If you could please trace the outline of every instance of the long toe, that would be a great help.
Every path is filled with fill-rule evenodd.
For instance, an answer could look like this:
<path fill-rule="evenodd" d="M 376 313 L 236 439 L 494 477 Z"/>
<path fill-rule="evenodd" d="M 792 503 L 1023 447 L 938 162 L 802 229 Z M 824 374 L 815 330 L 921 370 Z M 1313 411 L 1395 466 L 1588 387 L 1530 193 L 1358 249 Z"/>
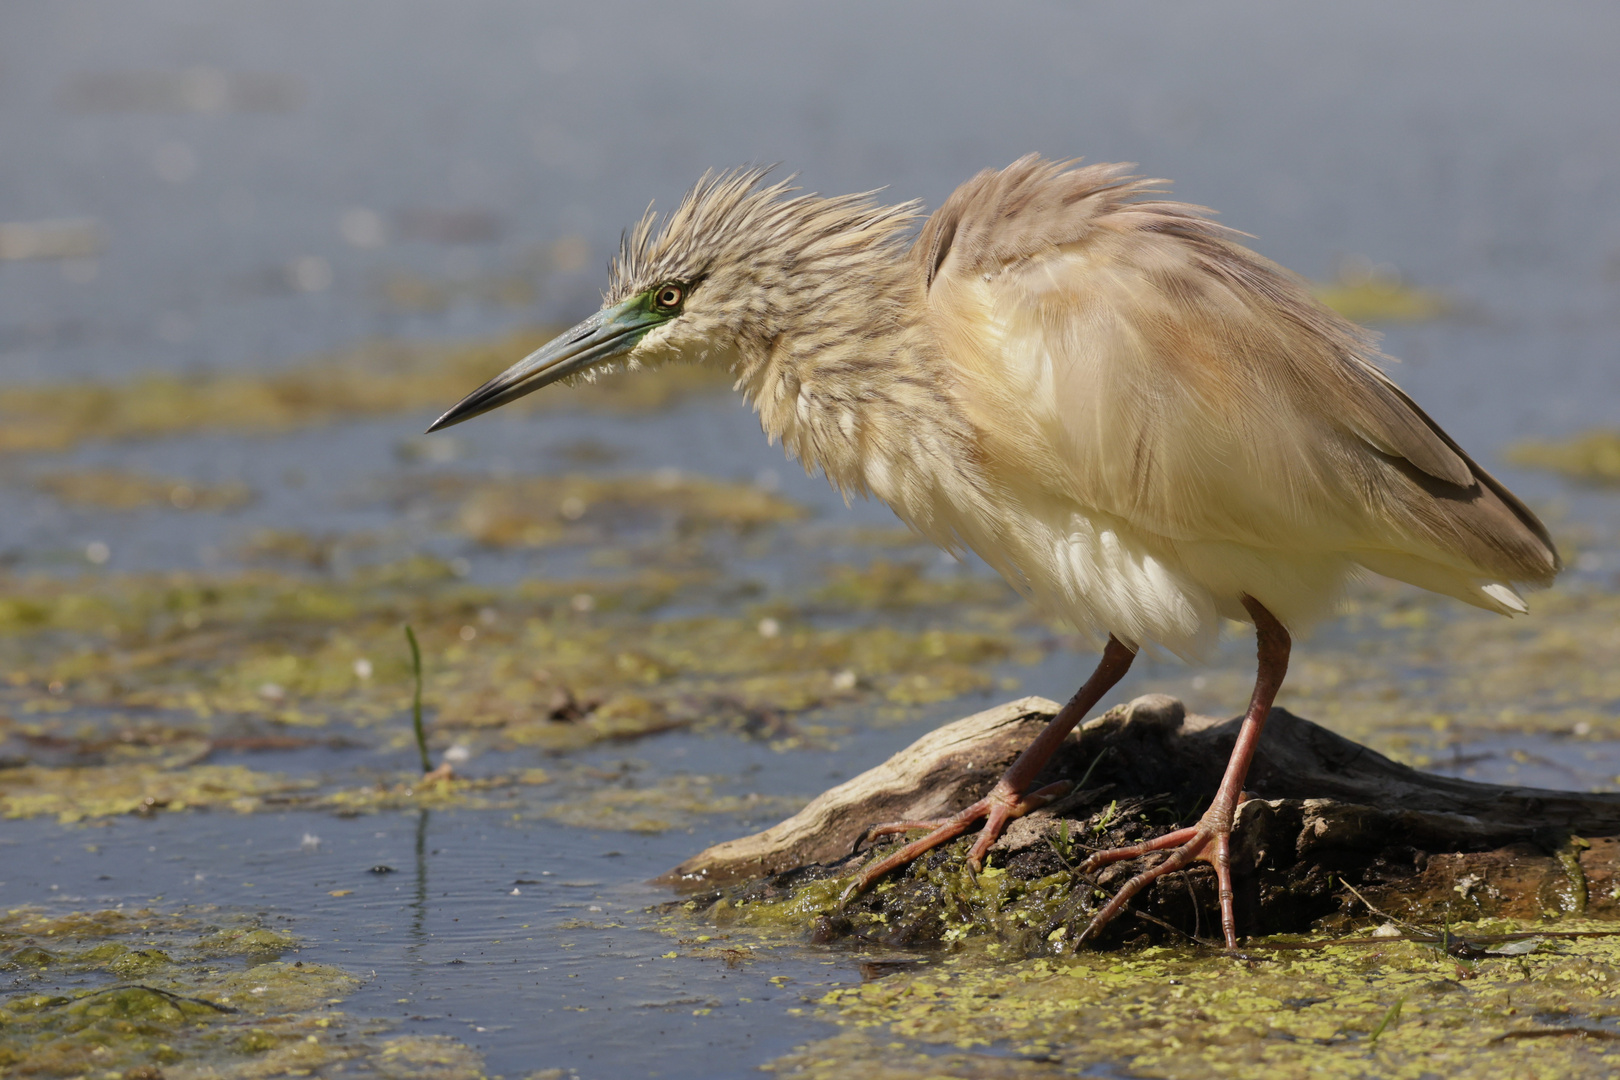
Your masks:
<path fill-rule="evenodd" d="M 1194 862 L 1215 837 L 1215 831 L 1201 824 L 1191 829 L 1192 836 L 1159 861 L 1122 885 L 1110 901 L 1094 916 L 1074 944 L 1093 940 L 1130 902 L 1132 897 L 1164 876 L 1186 868 Z M 1094 865 L 1101 866 L 1114 861 L 1136 857 L 1147 845 L 1128 848 L 1116 848 L 1110 852 L 1099 852 L 1084 862 L 1089 867 L 1101 855 L 1106 858 Z M 1181 836 L 1188 829 L 1182 829 L 1171 836 Z M 1149 850 L 1164 850 L 1160 847 Z"/>
<path fill-rule="evenodd" d="M 985 801 L 981 800 L 921 838 L 904 846 L 866 867 L 846 889 L 840 897 L 840 906 L 846 904 L 865 891 L 880 878 L 892 870 L 907 865 L 922 855 L 962 834 L 976 821 L 989 811 Z"/>
<path fill-rule="evenodd" d="M 969 865 L 977 872 L 989 849 L 1002 834 L 1009 822 L 1049 803 L 1067 793 L 1071 786 L 1067 781 L 1061 781 L 1042 788 L 1013 802 L 995 792 L 966 808 L 951 818 L 918 822 L 896 822 L 875 826 L 867 831 L 866 836 L 878 836 L 910 831 L 916 828 L 932 829 L 927 835 L 904 846 L 865 868 L 846 889 L 839 900 L 841 905 L 849 902 L 890 871 L 909 864 L 925 853 L 963 834 L 977 821 L 985 818 L 985 824 L 969 855 Z"/>
<path fill-rule="evenodd" d="M 1140 844 L 1094 852 L 1080 866 L 1080 873 L 1091 874 L 1112 863 L 1134 859 L 1159 851 L 1176 848 L 1194 839 L 1200 831 L 1200 826 L 1193 826 L 1172 832 Z"/>
<path fill-rule="evenodd" d="M 897 821 L 873 825 L 867 828 L 856 841 L 855 849 L 858 850 L 861 844 L 869 840 L 884 836 L 899 834 L 921 830 L 936 830 L 951 822 L 953 818 L 938 818 L 936 819 Z"/>
<path fill-rule="evenodd" d="M 1156 864 L 1130 878 L 1097 913 L 1076 940 L 1076 944 L 1095 939 L 1105 926 L 1123 911 L 1133 898 L 1161 877 L 1188 868 L 1193 862 L 1203 859 L 1214 864 L 1217 873 L 1223 935 L 1227 949 L 1236 949 L 1235 924 L 1230 869 L 1231 814 L 1222 815 L 1212 809 L 1198 825 L 1176 831 L 1142 844 L 1094 853 L 1081 865 L 1081 872 L 1089 874 L 1105 865 L 1167 850 L 1168 854 Z"/>

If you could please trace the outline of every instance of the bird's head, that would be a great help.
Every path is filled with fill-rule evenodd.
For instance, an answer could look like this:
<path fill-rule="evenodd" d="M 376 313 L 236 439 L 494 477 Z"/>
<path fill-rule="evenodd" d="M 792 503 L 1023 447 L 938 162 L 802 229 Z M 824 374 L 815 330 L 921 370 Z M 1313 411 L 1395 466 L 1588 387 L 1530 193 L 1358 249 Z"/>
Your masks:
<path fill-rule="evenodd" d="M 435 421 L 428 431 L 439 430 L 491 410 L 555 382 L 589 379 L 614 368 L 637 368 L 677 361 L 701 361 L 731 369 L 745 341 L 769 342 L 793 314 L 813 309 L 819 294 L 870 261 L 889 262 L 904 245 L 917 205 L 877 206 L 868 194 L 828 198 L 796 194 L 789 180 L 761 187 L 767 168 L 750 168 L 704 177 L 662 225 L 650 210 L 621 243 L 601 309 L 474 391 Z"/>

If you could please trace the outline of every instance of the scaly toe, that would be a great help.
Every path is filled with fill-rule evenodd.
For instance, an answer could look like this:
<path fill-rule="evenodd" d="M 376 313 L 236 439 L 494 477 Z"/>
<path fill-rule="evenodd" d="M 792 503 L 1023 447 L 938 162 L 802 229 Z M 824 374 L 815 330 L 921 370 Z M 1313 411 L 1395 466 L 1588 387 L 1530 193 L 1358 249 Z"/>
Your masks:
<path fill-rule="evenodd" d="M 1171 838 L 1181 839 L 1185 834 L 1191 834 L 1158 863 L 1129 879 L 1094 917 L 1076 940 L 1076 945 L 1093 938 L 1124 909 L 1131 899 L 1159 878 L 1187 867 L 1216 837 L 1215 830 L 1201 824 L 1190 829 L 1180 830 L 1142 845 L 1097 853 L 1088 859 L 1087 864 L 1104 857 L 1095 865 L 1100 866 L 1160 850 L 1170 846 Z"/>

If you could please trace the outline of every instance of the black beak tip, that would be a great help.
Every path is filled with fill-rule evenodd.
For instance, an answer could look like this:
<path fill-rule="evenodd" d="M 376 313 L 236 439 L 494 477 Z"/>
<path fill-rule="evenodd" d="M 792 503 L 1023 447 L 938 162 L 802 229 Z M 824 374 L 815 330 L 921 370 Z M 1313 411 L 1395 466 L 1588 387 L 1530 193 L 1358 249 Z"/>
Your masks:
<path fill-rule="evenodd" d="M 491 410 L 503 402 L 502 392 L 505 384 L 498 378 L 474 391 L 440 416 L 429 426 L 426 432 L 430 434 L 466 421 Z"/>
<path fill-rule="evenodd" d="M 425 434 L 430 434 L 454 425 L 469 417 L 469 413 L 463 409 L 461 405 L 457 405 L 439 417 L 426 429 Z"/>

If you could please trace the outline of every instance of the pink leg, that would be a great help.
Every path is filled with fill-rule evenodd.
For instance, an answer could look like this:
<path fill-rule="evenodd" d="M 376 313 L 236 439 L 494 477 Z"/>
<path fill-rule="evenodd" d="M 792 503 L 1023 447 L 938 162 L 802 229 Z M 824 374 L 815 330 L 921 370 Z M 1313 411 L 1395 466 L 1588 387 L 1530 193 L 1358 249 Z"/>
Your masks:
<path fill-rule="evenodd" d="M 934 831 L 867 867 L 845 891 L 840 902 L 848 902 L 889 871 L 909 863 L 926 852 L 957 837 L 982 817 L 986 822 L 969 855 L 969 865 L 977 872 L 987 851 L 1000 836 L 1008 822 L 1054 800 L 1069 790 L 1066 782 L 1048 786 L 1026 796 L 1025 789 L 1037 777 L 1067 735 L 1128 670 L 1136 652 L 1111 636 L 1095 672 L 1005 773 L 987 796 L 948 819 L 924 822 L 898 822 L 876 827 L 872 834 L 900 832 L 917 827 L 930 828 Z"/>
<path fill-rule="evenodd" d="M 1077 939 L 1077 944 L 1096 935 L 1137 894 L 1158 878 L 1188 867 L 1214 841 L 1213 862 L 1216 868 L 1223 935 L 1227 948 L 1236 949 L 1236 943 L 1230 863 L 1230 840 L 1236 809 L 1241 800 L 1243 784 L 1271 707 L 1286 672 L 1292 642 L 1284 627 L 1258 601 L 1246 596 L 1242 602 L 1255 621 L 1257 632 L 1258 671 L 1254 691 L 1223 778 L 1212 803 L 1197 825 L 1176 831 L 1143 844 L 1095 853 L 1079 869 L 1088 874 L 1108 864 L 1173 847 L 1167 858 L 1130 879 L 1100 911 Z"/>

